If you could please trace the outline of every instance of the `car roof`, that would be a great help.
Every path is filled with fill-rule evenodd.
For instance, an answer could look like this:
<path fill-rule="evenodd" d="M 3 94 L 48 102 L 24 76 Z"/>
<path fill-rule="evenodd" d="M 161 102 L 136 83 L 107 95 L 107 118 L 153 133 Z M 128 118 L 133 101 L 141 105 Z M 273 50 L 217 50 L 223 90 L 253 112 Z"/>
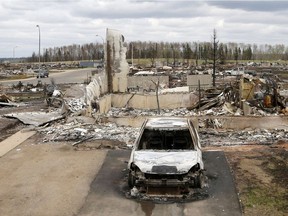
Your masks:
<path fill-rule="evenodd" d="M 160 128 L 189 128 L 189 125 L 187 119 L 183 118 L 150 118 L 152 119 L 148 119 L 145 125 L 145 128 L 151 129 Z"/>

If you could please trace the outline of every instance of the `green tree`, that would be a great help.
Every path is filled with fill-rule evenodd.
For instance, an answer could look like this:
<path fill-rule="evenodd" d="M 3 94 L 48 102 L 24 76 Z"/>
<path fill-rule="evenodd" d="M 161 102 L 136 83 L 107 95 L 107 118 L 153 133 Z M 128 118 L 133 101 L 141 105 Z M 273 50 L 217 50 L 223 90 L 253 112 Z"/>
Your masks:
<path fill-rule="evenodd" d="M 204 59 L 205 63 L 206 64 L 207 64 L 209 57 L 210 44 L 206 43 L 203 45 L 202 53 L 201 57 Z"/>
<path fill-rule="evenodd" d="M 218 51 L 218 54 L 220 62 L 218 63 L 222 64 L 225 64 L 226 60 L 226 56 L 223 43 L 220 43 Z"/>
<path fill-rule="evenodd" d="M 238 63 L 239 54 L 238 51 L 239 51 L 237 47 L 235 47 L 234 54 L 234 59 L 236 62 L 237 65 Z"/>
<path fill-rule="evenodd" d="M 192 54 L 193 54 L 192 50 L 189 44 L 190 43 L 186 43 L 182 45 L 183 47 L 183 55 L 184 63 L 186 59 L 186 63 L 189 64 L 189 60 L 192 58 Z"/>
<path fill-rule="evenodd" d="M 45 49 L 43 57 L 44 58 L 44 62 L 49 62 L 50 61 L 48 49 Z"/>
<path fill-rule="evenodd" d="M 151 67 L 154 67 L 155 65 L 155 60 L 157 56 L 157 43 L 150 43 L 150 45 L 148 51 L 148 55 L 150 59 L 151 63 Z"/>
<path fill-rule="evenodd" d="M 252 51 L 251 46 L 248 46 L 248 48 L 243 50 L 243 60 L 252 60 Z"/>

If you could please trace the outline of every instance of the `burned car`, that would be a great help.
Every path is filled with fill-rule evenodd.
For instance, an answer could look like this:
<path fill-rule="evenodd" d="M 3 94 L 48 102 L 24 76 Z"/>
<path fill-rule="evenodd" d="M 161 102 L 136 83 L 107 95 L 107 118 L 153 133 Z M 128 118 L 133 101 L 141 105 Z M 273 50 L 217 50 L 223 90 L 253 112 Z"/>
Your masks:
<path fill-rule="evenodd" d="M 136 141 L 129 160 L 128 165 L 129 174 L 128 175 L 128 184 L 130 188 L 167 187 L 176 187 L 180 189 L 184 192 L 189 192 L 189 188 L 202 188 L 204 185 L 204 165 L 202 159 L 202 155 L 198 132 L 197 131 L 191 120 L 182 118 L 152 118 L 145 121 L 142 126 L 139 137 Z"/>
<path fill-rule="evenodd" d="M 40 69 L 40 72 L 39 70 L 35 71 L 37 74 L 37 78 L 42 78 L 49 77 L 49 73 L 48 70 L 44 69 Z"/>

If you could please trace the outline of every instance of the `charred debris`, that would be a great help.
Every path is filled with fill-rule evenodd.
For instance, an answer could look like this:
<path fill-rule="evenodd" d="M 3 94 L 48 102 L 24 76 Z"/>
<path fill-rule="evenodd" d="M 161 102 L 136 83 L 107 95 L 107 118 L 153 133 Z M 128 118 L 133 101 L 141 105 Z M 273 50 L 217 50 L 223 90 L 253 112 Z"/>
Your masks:
<path fill-rule="evenodd" d="M 215 89 L 200 90 L 198 94 L 199 94 L 201 99 L 192 107 L 188 108 L 191 110 L 196 110 L 200 111 L 208 110 L 213 108 L 222 107 L 228 114 L 237 115 L 258 115 L 281 114 L 288 115 L 288 105 L 287 92 L 282 90 L 282 84 L 280 83 L 280 79 L 276 76 L 270 75 L 268 76 L 256 77 L 249 75 L 240 75 L 236 77 L 234 82 L 222 84 Z"/>
<path fill-rule="evenodd" d="M 17 118 L 25 124 L 32 124 L 44 137 L 42 141 L 46 142 L 69 141 L 75 146 L 77 146 L 85 141 L 102 140 L 95 148 L 112 147 L 103 140 L 114 140 L 120 146 L 124 148 L 131 147 L 134 141 L 138 135 L 138 131 L 131 127 L 114 123 L 108 119 L 123 117 L 131 118 L 140 117 L 171 116 L 186 117 L 190 118 L 197 117 L 200 130 L 200 137 L 206 139 L 202 146 L 217 145 L 215 146 L 251 143 L 255 143 L 260 140 L 261 143 L 270 144 L 276 140 L 287 140 L 287 129 L 275 129 L 271 130 L 263 129 L 256 130 L 254 129 L 238 131 L 224 128 L 221 121 L 217 116 L 288 116 L 288 99 L 287 82 L 272 73 L 266 73 L 258 72 L 251 74 L 247 73 L 234 75 L 219 73 L 216 80 L 216 88 L 202 88 L 201 85 L 193 89 L 189 88 L 188 92 L 196 95 L 198 99 L 193 106 L 174 109 L 161 109 L 161 102 L 160 105 L 160 113 L 158 110 L 136 109 L 126 106 L 121 108 L 113 107 L 106 113 L 96 115 L 92 118 L 86 116 L 86 110 L 87 106 L 85 98 L 85 85 L 81 84 L 70 86 L 57 85 L 52 79 L 50 84 L 42 83 L 39 81 L 36 85 L 19 83 L 8 88 L 1 85 L 0 107 L 29 106 L 28 100 L 44 100 L 48 109 L 36 115 L 32 113 L 28 115 L 23 115 L 23 113 L 12 113 L 5 116 L 11 118 Z M 188 75 L 194 74 L 201 75 L 206 75 L 210 73 L 209 69 L 202 69 L 200 73 L 196 68 L 186 70 L 174 68 L 162 69 L 161 75 L 165 74 L 169 76 L 170 83 L 169 86 L 159 86 L 159 89 L 178 86 L 179 87 L 186 86 L 185 81 Z M 201 119 L 200 116 L 214 116 L 214 118 Z M 44 113 L 50 113 L 49 116 L 43 117 Z M 153 76 L 158 76 L 156 72 Z M 95 112 L 99 111 L 96 107 Z M 178 81 L 175 81 L 177 76 Z M 212 130 L 205 130 L 208 128 Z"/>
<path fill-rule="evenodd" d="M 183 69 L 183 67 L 174 67 L 164 66 L 157 69 L 153 68 L 138 68 L 134 67 L 130 69 L 129 77 L 142 77 L 140 80 L 143 86 L 133 86 L 127 89 L 134 93 L 137 91 L 151 92 L 156 91 L 154 82 L 158 79 L 151 80 L 154 77 L 158 77 L 159 85 L 159 92 L 165 94 L 165 89 L 173 89 L 177 92 L 177 86 L 180 92 L 180 88 L 186 86 L 187 91 L 192 92 L 200 98 L 195 104 L 187 109 L 201 115 L 213 114 L 220 116 L 223 110 L 220 111 L 219 108 L 224 109 L 223 114 L 240 115 L 282 115 L 280 114 L 288 115 L 288 92 L 287 73 L 288 69 L 286 65 L 280 65 L 275 63 L 273 67 L 264 67 L 260 64 L 248 62 L 247 65 L 241 65 L 237 67 L 234 65 L 226 65 L 218 69 L 217 74 L 215 87 L 212 86 L 212 69 L 208 66 L 187 67 Z M 145 82 L 151 83 L 149 87 L 145 86 Z M 169 77 L 166 81 L 160 77 Z"/>

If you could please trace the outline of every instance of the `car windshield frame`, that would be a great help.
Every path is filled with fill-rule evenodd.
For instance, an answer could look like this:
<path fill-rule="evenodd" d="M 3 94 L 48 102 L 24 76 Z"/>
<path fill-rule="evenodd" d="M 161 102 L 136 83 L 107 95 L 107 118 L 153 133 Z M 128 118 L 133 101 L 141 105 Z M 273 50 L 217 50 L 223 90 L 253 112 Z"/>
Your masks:
<path fill-rule="evenodd" d="M 195 150 L 196 146 L 194 140 L 191 135 L 191 131 L 187 128 L 176 129 L 175 131 L 175 128 L 144 128 L 143 132 L 136 148 L 136 150 L 149 150 L 166 151 L 191 150 Z"/>

